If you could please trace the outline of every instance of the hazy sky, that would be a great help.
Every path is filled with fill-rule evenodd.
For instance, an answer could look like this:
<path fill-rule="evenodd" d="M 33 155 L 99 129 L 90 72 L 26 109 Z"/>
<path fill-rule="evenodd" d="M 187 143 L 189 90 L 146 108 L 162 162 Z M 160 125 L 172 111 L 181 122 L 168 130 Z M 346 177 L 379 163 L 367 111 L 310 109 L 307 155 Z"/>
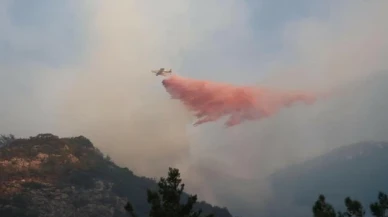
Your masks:
<path fill-rule="evenodd" d="M 155 52 L 165 53 L 169 61 L 152 63 L 143 73 L 148 75 L 149 69 L 161 67 L 171 68 L 183 75 L 199 78 L 241 83 L 255 83 L 266 73 L 265 68 L 276 56 L 283 46 L 282 31 L 288 23 L 311 16 L 324 17 L 328 14 L 327 4 L 305 0 L 291 1 L 213 1 L 168 1 L 159 7 L 152 1 L 137 2 L 138 7 L 149 22 L 146 34 L 151 34 L 163 43 L 161 47 L 155 48 Z M 23 119 L 25 127 L 8 125 L 4 130 L 26 135 L 40 131 L 37 125 L 43 130 L 50 129 L 50 123 L 55 117 L 53 112 L 56 101 L 52 101 L 54 93 L 64 86 L 70 88 L 62 79 L 73 80 L 78 79 L 76 70 L 67 70 L 71 68 L 78 68 L 90 54 L 90 39 L 94 37 L 92 21 L 98 0 L 93 3 L 82 1 L 55 1 L 37 0 L 33 2 L 20 0 L 1 0 L 0 5 L 0 27 L 2 33 L 0 37 L 0 74 L 2 90 L 1 99 L 9 104 L 0 110 L 2 114 L 19 112 L 18 119 Z M 47 86 L 51 93 L 35 93 L 39 91 L 47 91 L 36 86 L 41 82 L 53 78 Z M 28 114 L 19 114 L 25 112 L 22 100 L 31 101 Z M 120 19 L 131 19 L 131 14 L 123 15 Z M 143 43 L 155 44 L 155 41 L 144 41 Z M 6 122 L 13 122 L 6 118 Z M 186 34 L 192 34 L 191 38 Z"/>
<path fill-rule="evenodd" d="M 239 211 L 243 208 L 228 201 L 221 193 L 228 192 L 232 198 L 247 198 L 246 206 L 257 205 L 257 201 L 249 200 L 249 193 L 270 191 L 263 178 L 277 169 L 348 143 L 371 139 L 386 140 L 387 119 L 385 113 L 388 107 L 384 92 L 388 91 L 384 76 L 376 77 L 381 70 L 386 75 L 388 47 L 387 1 L 287 0 L 173 0 L 163 1 L 141 0 L 90 1 L 0 0 L 0 132 L 24 136 L 29 136 L 44 132 L 50 132 L 61 136 L 86 135 L 104 152 L 110 154 L 115 161 L 143 175 L 152 176 L 164 175 L 168 166 L 179 166 L 201 197 Z M 242 84 L 253 84 L 302 89 L 346 90 L 332 98 L 310 107 L 298 106 L 262 122 L 250 122 L 226 131 L 217 123 L 194 128 L 189 126 L 192 120 L 178 102 L 172 102 L 161 86 L 160 79 L 151 74 L 150 70 L 161 67 L 169 68 L 183 76 Z M 239 189 L 239 183 L 247 179 L 252 184 Z M 226 187 L 218 186 L 219 180 L 230 181 Z M 353 84 L 367 77 L 367 83 Z"/>

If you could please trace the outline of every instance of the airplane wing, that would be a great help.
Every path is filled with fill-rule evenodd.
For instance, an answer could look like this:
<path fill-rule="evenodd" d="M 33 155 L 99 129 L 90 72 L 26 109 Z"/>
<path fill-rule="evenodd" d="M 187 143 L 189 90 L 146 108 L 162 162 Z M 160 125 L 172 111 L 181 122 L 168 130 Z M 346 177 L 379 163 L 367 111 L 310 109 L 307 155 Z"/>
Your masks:
<path fill-rule="evenodd" d="M 151 70 L 151 72 L 156 73 L 163 73 L 165 70 L 165 68 L 161 68 L 158 70 Z"/>

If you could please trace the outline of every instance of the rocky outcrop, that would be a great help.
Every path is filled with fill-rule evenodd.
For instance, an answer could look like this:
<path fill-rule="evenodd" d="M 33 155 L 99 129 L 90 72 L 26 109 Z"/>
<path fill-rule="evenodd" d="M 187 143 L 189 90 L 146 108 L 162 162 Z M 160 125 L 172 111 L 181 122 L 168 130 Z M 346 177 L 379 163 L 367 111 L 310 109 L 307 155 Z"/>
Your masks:
<path fill-rule="evenodd" d="M 101 184 L 102 187 L 93 189 L 81 189 L 74 186 L 70 186 L 61 188 L 50 184 L 27 180 L 22 183 L 13 183 L 14 186 L 8 184 L 8 188 L 19 189 L 23 189 L 16 194 L 12 194 L 8 203 L 2 206 L 2 213 L 21 213 L 25 215 L 31 215 L 33 214 L 40 217 L 77 216 L 93 216 L 97 217 L 122 216 L 127 216 L 123 208 L 125 206 L 126 200 L 118 196 L 112 192 L 108 185 Z"/>
<path fill-rule="evenodd" d="M 156 184 L 154 180 L 134 175 L 129 169 L 119 167 L 107 158 L 84 137 L 66 138 L 59 138 L 50 134 L 44 134 L 26 139 L 15 139 L 0 148 L 0 217 L 7 217 L 111 217 L 129 216 L 123 208 L 129 199 L 140 217 L 147 216 L 149 208 L 146 197 L 146 190 L 155 188 Z M 227 209 L 217 208 L 203 202 L 197 206 L 207 212 L 222 213 L 216 217 L 231 217 Z"/>

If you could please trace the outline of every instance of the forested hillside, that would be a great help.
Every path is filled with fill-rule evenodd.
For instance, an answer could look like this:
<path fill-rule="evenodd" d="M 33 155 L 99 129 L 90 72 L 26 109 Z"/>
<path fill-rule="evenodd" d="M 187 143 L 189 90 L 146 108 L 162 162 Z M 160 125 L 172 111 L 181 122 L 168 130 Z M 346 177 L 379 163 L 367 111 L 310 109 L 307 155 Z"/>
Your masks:
<path fill-rule="evenodd" d="M 380 191 L 386 192 L 388 189 L 388 175 L 386 169 L 388 165 L 388 142 L 382 142 L 370 141 L 345 146 L 335 149 L 328 153 L 300 164 L 292 166 L 276 173 L 271 177 L 271 181 L 274 192 L 274 199 L 277 205 L 273 207 L 274 201 L 268 208 L 272 216 L 281 216 L 285 212 L 294 213 L 298 213 L 298 216 L 312 216 L 311 207 L 320 194 L 324 194 L 327 199 L 337 210 L 345 210 L 344 198 L 349 197 L 360 201 L 361 203 L 366 204 L 376 201 L 377 195 Z"/>
<path fill-rule="evenodd" d="M 35 216 L 99 216 L 103 217 L 114 216 L 129 216 L 124 207 L 129 200 L 140 217 L 147 216 L 150 207 L 147 203 L 147 189 L 156 189 L 157 186 L 155 180 L 149 178 L 136 176 L 127 168 L 123 168 L 118 166 L 102 153 L 86 138 L 82 136 L 71 138 L 60 138 L 51 134 L 40 134 L 34 137 L 26 138 L 16 138 L 12 136 L 2 136 L 0 140 L 0 216 L 30 217 Z M 232 217 L 227 209 L 212 206 L 204 202 L 200 202 L 194 207 L 204 209 L 204 214 L 213 213 L 218 217 Z"/>

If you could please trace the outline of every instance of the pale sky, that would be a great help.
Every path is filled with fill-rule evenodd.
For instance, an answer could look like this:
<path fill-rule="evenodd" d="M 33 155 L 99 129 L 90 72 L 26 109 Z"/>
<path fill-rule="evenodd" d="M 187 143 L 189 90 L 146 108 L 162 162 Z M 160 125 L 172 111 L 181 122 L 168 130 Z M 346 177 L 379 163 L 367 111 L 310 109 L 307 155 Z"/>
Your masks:
<path fill-rule="evenodd" d="M 239 37 L 238 33 L 227 35 L 231 32 L 242 30 L 233 25 L 224 30 L 212 32 L 208 39 L 204 39 L 203 44 L 207 44 L 206 40 L 213 42 L 211 47 L 201 47 L 201 42 L 196 49 L 182 50 L 178 59 L 172 61 L 172 65 L 162 67 L 171 67 L 185 75 L 205 78 L 209 77 L 207 73 L 218 68 L 217 72 L 228 67 L 236 73 L 213 73 L 210 77 L 235 82 L 252 82 L 251 78 L 258 79 L 262 72 L 255 69 L 265 63 L 267 54 L 273 56 L 282 46 L 282 30 L 287 23 L 310 16 L 324 17 L 328 12 L 323 1 L 309 1 L 305 0 L 287 1 L 272 1 L 268 0 L 260 1 L 249 0 L 245 2 L 244 11 L 247 21 L 243 21 L 249 29 L 249 35 Z M 75 1 L 56 1 L 38 0 L 34 1 L 12 0 L 2 0 L 1 23 L 2 33 L 0 37 L 0 65 L 15 65 L 40 64 L 55 67 L 62 67 L 79 63 L 83 57 L 88 37 L 88 11 Z M 198 18 L 203 12 L 203 8 L 193 8 L 192 20 Z M 152 12 L 146 16 L 153 16 Z M 14 77 L 21 77 L 21 75 L 14 75 Z M 216 11 L 218 8 L 210 8 Z"/>
<path fill-rule="evenodd" d="M 88 58 L 88 42 L 90 35 L 90 17 L 94 9 L 94 3 L 83 1 L 58 1 L 38 0 L 34 1 L 12 0 L 1 0 L 0 5 L 0 26 L 1 30 L 0 39 L 0 80 L 2 89 L 0 97 L 6 106 L 0 110 L 0 114 L 6 116 L 10 113 L 15 113 L 15 107 L 21 109 L 20 113 L 24 113 L 24 105 L 19 105 L 21 100 L 31 100 L 30 107 L 44 107 L 36 111 L 34 117 L 25 117 L 25 124 L 30 123 L 35 129 L 24 128 L 20 133 L 27 134 L 38 132 L 37 126 L 42 125 L 42 130 L 50 129 L 49 120 L 54 108 L 50 99 L 55 96 L 43 96 L 39 94 L 34 94 L 38 80 L 54 78 L 55 84 L 45 84 L 55 88 L 59 88 L 68 84 L 62 81 L 64 79 L 69 82 L 73 79 L 77 79 L 77 72 L 69 70 L 83 64 L 85 58 Z M 169 63 L 157 65 L 150 65 L 148 70 L 160 67 L 172 68 L 180 74 L 197 78 L 208 79 L 231 82 L 239 84 L 256 83 L 265 72 L 266 61 L 275 59 L 277 53 L 282 47 L 282 30 L 288 22 L 310 16 L 314 12 L 322 17 L 327 11 L 323 4 L 319 9 L 309 1 L 263 1 L 251 1 L 210 1 L 208 5 L 204 2 L 193 4 L 189 1 L 185 1 L 191 9 L 188 18 L 193 28 L 203 29 L 209 32 L 206 36 L 197 41 L 194 47 L 187 48 L 183 46 L 178 48 L 179 55 L 171 58 Z M 229 24 L 217 30 L 206 26 L 206 18 L 212 17 L 215 12 L 215 19 L 228 19 L 229 11 L 236 11 L 236 15 L 231 14 Z M 148 1 L 145 9 L 146 15 L 157 19 L 157 13 L 150 12 L 159 10 L 152 6 L 154 1 Z M 148 33 L 167 37 L 164 33 L 160 33 L 160 29 L 174 28 L 173 24 L 155 27 L 155 31 Z M 167 41 L 164 45 L 167 54 L 169 46 L 174 46 L 175 40 Z M 5 133 L 17 130 L 18 127 L 2 128 Z M 38 67 L 55 69 L 45 73 L 35 68 Z M 166 5 L 175 5 L 174 1 L 166 1 Z M 161 11 L 159 15 L 168 14 L 169 10 Z M 171 30 L 173 35 L 178 30 Z M 216 6 L 224 4 L 225 8 Z M 180 19 L 176 16 L 169 19 Z M 144 75 L 150 72 L 144 70 Z M 127 19 L 131 19 L 129 14 Z"/>

